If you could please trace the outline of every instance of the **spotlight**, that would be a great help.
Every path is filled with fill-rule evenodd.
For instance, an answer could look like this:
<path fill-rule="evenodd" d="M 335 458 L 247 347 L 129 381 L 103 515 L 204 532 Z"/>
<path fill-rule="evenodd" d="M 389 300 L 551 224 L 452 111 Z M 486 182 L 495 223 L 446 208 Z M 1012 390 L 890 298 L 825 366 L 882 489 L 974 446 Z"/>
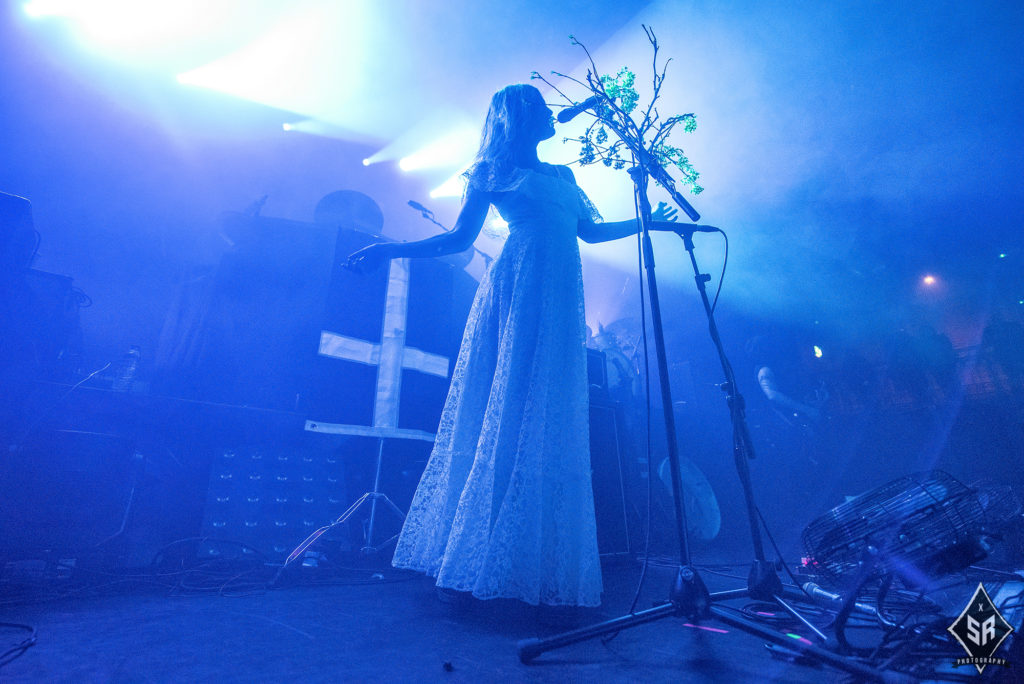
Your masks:
<path fill-rule="evenodd" d="M 933 275 L 925 275 L 922 280 L 923 284 L 927 286 L 932 286 L 936 284 L 937 280 Z"/>
<path fill-rule="evenodd" d="M 73 9 L 68 2 L 59 0 L 31 0 L 23 5 L 23 9 L 27 15 L 34 18 L 38 18 L 46 16 L 57 16 L 70 14 L 69 10 Z"/>
<path fill-rule="evenodd" d="M 813 348 L 814 356 L 817 358 L 822 358 L 823 354 L 823 352 L 822 348 L 814 344 Z"/>
<path fill-rule="evenodd" d="M 368 158 L 364 158 L 362 161 L 362 165 L 364 166 L 368 166 L 371 164 L 371 160 Z"/>
<path fill-rule="evenodd" d="M 998 255 L 1000 259 L 1002 259 L 1006 258 L 1007 254 L 1004 252 L 1005 253 L 1001 253 Z"/>
<path fill-rule="evenodd" d="M 282 129 L 287 132 L 287 131 L 291 131 L 294 129 L 293 128 L 292 124 L 288 123 L 283 123 L 282 125 Z"/>

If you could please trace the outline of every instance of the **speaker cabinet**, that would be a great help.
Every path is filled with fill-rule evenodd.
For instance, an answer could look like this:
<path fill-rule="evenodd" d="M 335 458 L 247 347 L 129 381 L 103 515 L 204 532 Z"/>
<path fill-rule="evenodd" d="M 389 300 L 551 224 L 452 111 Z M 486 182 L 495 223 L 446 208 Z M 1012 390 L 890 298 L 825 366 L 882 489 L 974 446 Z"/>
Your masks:
<path fill-rule="evenodd" d="M 127 520 L 138 470 L 137 460 L 130 441 L 115 435 L 67 430 L 44 433 L 0 458 L 0 557 L 22 559 L 46 552 L 74 555 L 97 552 L 103 544 L 121 533 Z"/>
<path fill-rule="evenodd" d="M 590 407 L 590 436 L 592 480 L 597 527 L 599 553 L 603 556 L 618 555 L 627 555 L 632 552 L 629 508 L 626 495 L 628 490 L 629 472 L 623 441 L 624 437 L 621 427 L 623 423 L 620 406 L 612 402 L 592 401 Z"/>
<path fill-rule="evenodd" d="M 310 533 L 339 515 L 350 503 L 345 492 L 342 457 L 336 452 L 302 448 L 267 445 L 256 445 L 223 450 L 213 461 L 201 535 L 211 540 L 202 545 L 199 552 L 202 557 L 223 556 L 226 548 L 236 552 L 238 543 L 279 562 Z"/>

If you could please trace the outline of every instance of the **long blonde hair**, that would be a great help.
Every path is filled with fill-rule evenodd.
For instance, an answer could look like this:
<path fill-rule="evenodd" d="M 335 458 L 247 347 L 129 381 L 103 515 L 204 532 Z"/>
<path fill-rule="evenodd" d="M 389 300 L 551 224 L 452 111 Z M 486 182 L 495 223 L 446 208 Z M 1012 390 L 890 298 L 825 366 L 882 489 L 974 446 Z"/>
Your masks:
<path fill-rule="evenodd" d="M 466 173 L 467 178 L 476 179 L 478 174 L 485 173 L 493 180 L 500 178 L 513 170 L 515 166 L 515 156 L 523 145 L 524 123 L 528 106 L 528 93 L 533 92 L 539 98 L 543 97 L 534 86 L 526 84 L 511 84 L 493 94 L 482 132 L 480 147 L 473 164 Z"/>

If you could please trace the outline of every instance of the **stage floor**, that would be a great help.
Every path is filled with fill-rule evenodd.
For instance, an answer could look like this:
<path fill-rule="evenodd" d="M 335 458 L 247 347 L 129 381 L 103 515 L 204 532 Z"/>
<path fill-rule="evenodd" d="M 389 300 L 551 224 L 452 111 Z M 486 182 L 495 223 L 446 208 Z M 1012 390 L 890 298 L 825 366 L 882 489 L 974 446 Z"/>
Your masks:
<path fill-rule="evenodd" d="M 631 601 L 639 574 L 637 564 L 618 562 L 605 567 L 605 606 L 588 611 L 577 624 L 563 616 L 541 616 L 531 607 L 512 601 L 490 601 L 459 608 L 440 602 L 430 579 L 385 571 L 379 580 L 373 567 L 346 571 L 351 584 L 288 587 L 254 591 L 236 582 L 219 591 L 192 593 L 180 587 L 172 591 L 110 577 L 108 586 L 95 586 L 61 598 L 59 586 L 33 599 L 23 591 L 19 603 L 2 607 L 0 621 L 32 624 L 38 633 L 38 644 L 0 670 L 0 680 L 23 682 L 252 682 L 256 681 L 463 682 L 512 681 L 551 682 L 816 682 L 840 680 L 835 672 L 797 665 L 772 658 L 761 640 L 710 620 L 700 630 L 673 616 L 627 630 L 606 645 L 596 640 L 549 652 L 527 666 L 518 662 L 517 640 L 548 635 L 624 614 Z M 651 567 L 639 607 L 647 608 L 667 595 L 672 567 Z M 742 587 L 744 582 L 707 574 L 712 589 Z M 4 632 L 4 648 L 24 635 Z"/>
<path fill-rule="evenodd" d="M 77 579 L 40 579 L 16 586 L 6 581 L 0 621 L 35 626 L 38 643 L 0 670 L 2 682 L 275 682 L 279 681 L 446 682 L 837 682 L 850 680 L 837 670 L 792 662 L 769 652 L 763 639 L 737 630 L 713 618 L 696 627 L 681 618 L 669 617 L 623 631 L 608 644 L 595 639 L 542 654 L 531 665 L 520 664 L 515 646 L 520 639 L 546 636 L 625 614 L 639 578 L 639 564 L 620 560 L 605 564 L 605 605 L 576 617 L 541 615 L 533 608 L 514 601 L 489 601 L 458 607 L 440 601 L 429 578 L 392 571 L 371 561 L 330 574 L 300 568 L 277 588 L 267 588 L 257 567 L 234 577 L 222 571 L 128 577 L 96 573 L 83 585 L 84 570 L 76 571 Z M 645 609 L 665 599 L 675 570 L 669 562 L 650 566 L 638 608 Z M 745 566 L 705 568 L 700 572 L 712 591 L 744 587 Z M 26 635 L 4 628 L 1 645 L 3 651 Z M 729 603 L 741 609 L 747 601 L 740 599 Z"/>

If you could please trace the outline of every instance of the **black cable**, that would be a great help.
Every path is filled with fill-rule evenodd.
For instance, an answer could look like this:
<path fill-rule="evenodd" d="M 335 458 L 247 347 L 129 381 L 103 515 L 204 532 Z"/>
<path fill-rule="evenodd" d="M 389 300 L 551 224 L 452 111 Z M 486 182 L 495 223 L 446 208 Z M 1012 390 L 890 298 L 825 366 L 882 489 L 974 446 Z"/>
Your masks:
<path fill-rule="evenodd" d="M 10 445 L 10 448 L 16 450 L 22 446 L 37 426 L 75 390 L 90 379 L 111 366 L 111 361 L 103 366 L 93 371 L 72 386 L 62 395 L 48 407 L 41 411 L 23 432 L 21 436 L 17 441 Z"/>
<path fill-rule="evenodd" d="M 725 252 L 718 287 L 711 306 L 712 313 L 715 312 L 724 282 L 724 278 L 726 271 L 728 262 L 729 250 L 729 241 L 728 236 L 723 230 L 719 229 L 718 231 L 723 236 L 725 243 Z"/>
<path fill-rule="evenodd" d="M 90 296 L 86 294 L 83 290 L 77 287 L 72 287 L 71 292 L 75 300 L 75 304 L 80 308 L 87 308 L 93 305 L 93 301 Z"/>
<path fill-rule="evenodd" d="M 796 587 L 798 588 L 810 599 L 812 598 L 808 592 L 804 589 L 791 570 L 789 564 L 785 562 L 784 557 L 770 530 L 765 518 L 762 513 L 759 506 L 754 505 L 763 530 L 768 538 L 771 545 L 775 551 L 779 562 Z"/>
<path fill-rule="evenodd" d="M 637 260 L 641 321 L 641 333 L 644 367 L 646 454 L 647 466 L 647 493 L 645 527 L 645 543 L 640 575 L 628 613 L 634 614 L 647 576 L 650 559 L 650 548 L 652 521 L 653 477 L 651 414 L 651 388 L 649 363 L 650 357 L 646 326 L 646 299 L 643 272 L 642 223 L 638 194 L 634 191 L 634 215 L 637 221 L 638 230 L 636 234 Z M 620 632 L 614 632 L 601 639 L 602 644 L 608 645 Z"/>
<path fill-rule="evenodd" d="M 214 545 L 226 545 L 239 547 L 242 552 L 248 551 L 254 554 L 252 559 L 265 563 L 268 561 L 267 557 L 259 550 L 251 546 L 245 542 L 228 539 L 220 539 L 213 537 L 201 536 L 184 538 L 170 542 L 156 551 L 150 563 L 150 567 L 154 567 L 158 565 L 166 551 L 176 546 L 191 543 L 208 543 Z"/>
<path fill-rule="evenodd" d="M 650 359 L 646 325 L 646 310 L 647 302 L 645 284 L 643 275 L 642 220 L 639 199 L 634 191 L 634 214 L 638 222 L 638 230 L 636 238 L 639 292 L 641 319 L 642 343 L 644 366 L 645 394 L 645 425 L 647 472 L 647 498 L 646 505 L 644 558 L 641 568 L 641 574 L 629 610 L 631 614 L 635 611 L 646 578 L 649 565 L 652 521 L 653 481 L 653 451 L 651 421 L 651 406 Z"/>
<path fill-rule="evenodd" d="M 30 635 L 14 646 L 1 653 L 0 654 L 0 667 L 5 666 L 22 655 L 37 642 L 37 633 L 36 628 L 30 625 L 16 623 L 0 622 L 0 628 L 14 629 L 28 632 Z"/>

